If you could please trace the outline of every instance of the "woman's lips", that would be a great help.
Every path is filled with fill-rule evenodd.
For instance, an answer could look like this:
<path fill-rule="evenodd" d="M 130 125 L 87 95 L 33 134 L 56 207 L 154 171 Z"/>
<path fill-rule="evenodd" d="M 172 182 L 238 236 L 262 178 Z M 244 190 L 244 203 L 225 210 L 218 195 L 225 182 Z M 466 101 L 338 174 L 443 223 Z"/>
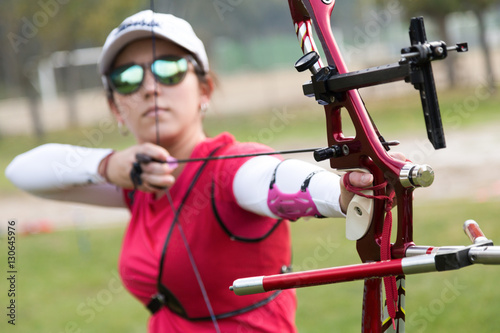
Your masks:
<path fill-rule="evenodd" d="M 159 114 L 165 112 L 167 112 L 167 109 L 161 108 L 149 108 L 143 115 L 143 117 L 156 117 L 157 113 Z"/>

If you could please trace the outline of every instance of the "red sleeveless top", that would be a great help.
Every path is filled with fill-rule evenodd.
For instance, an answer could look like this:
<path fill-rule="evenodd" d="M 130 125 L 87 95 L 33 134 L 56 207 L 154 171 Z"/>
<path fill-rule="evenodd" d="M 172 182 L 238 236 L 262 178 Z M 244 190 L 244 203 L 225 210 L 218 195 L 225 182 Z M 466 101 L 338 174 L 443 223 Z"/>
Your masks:
<path fill-rule="evenodd" d="M 293 323 L 295 300 L 293 291 L 285 291 L 277 297 L 272 292 L 238 297 L 228 289 L 237 278 L 281 273 L 282 268 L 290 265 L 291 253 L 289 222 L 256 215 L 239 207 L 232 191 L 232 183 L 237 170 L 248 158 L 222 160 L 188 163 L 174 185 L 169 191 L 173 201 L 173 210 L 166 195 L 156 200 L 152 194 L 136 191 L 131 202 L 130 191 L 124 191 L 132 214 L 125 236 L 120 257 L 120 274 L 127 289 L 146 306 L 158 291 L 157 284 L 161 256 L 164 251 L 161 283 L 168 293 L 183 309 L 181 316 L 164 307 L 152 316 L 150 326 L 167 331 L 187 330 L 186 326 L 174 328 L 182 323 L 196 327 L 206 325 L 206 321 L 190 321 L 183 318 L 194 319 L 207 318 L 210 327 L 210 314 L 187 250 L 179 226 L 184 234 L 214 314 L 219 315 L 242 311 L 234 320 L 239 321 L 252 313 L 251 309 L 262 305 L 282 312 L 269 317 L 269 329 L 273 326 L 272 320 L 283 318 L 280 329 L 286 328 L 285 332 L 294 330 Z M 205 157 L 212 153 L 216 155 L 231 155 L 269 151 L 268 147 L 258 144 L 238 143 L 228 134 L 222 134 L 215 138 L 209 139 L 196 146 L 191 158 Z M 176 225 L 172 226 L 175 214 L 182 205 Z M 219 319 L 221 325 L 234 319 Z"/>

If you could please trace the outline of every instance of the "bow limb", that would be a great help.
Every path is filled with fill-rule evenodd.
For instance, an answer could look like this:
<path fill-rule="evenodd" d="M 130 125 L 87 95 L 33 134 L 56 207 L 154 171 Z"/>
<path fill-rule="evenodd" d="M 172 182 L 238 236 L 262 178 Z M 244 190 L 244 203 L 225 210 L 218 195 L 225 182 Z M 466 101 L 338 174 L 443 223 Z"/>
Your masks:
<path fill-rule="evenodd" d="M 311 19 L 303 3 L 299 0 L 295 1 L 289 1 L 289 5 L 292 18 L 295 28 L 298 40 L 300 44 L 302 50 L 305 55 L 309 52 L 317 50 L 312 33 Z M 316 71 L 324 66 L 320 58 L 314 66 Z"/>

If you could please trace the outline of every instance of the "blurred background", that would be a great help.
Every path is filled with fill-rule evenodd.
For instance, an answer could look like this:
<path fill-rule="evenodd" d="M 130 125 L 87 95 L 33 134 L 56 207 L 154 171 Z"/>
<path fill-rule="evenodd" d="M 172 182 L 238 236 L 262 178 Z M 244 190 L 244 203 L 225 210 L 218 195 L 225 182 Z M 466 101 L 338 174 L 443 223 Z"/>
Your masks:
<path fill-rule="evenodd" d="M 107 111 L 102 103 L 101 83 L 96 71 L 96 62 L 107 34 L 129 14 L 149 7 L 149 0 L 132 1 L 100 0 L 77 1 L 57 0 L 23 1 L 5 0 L 0 3 L 0 35 L 2 39 L 0 56 L 0 136 L 24 133 L 42 137 L 47 131 L 72 126 L 79 126 L 94 122 Z M 293 64 L 300 55 L 287 7 L 287 2 L 282 0 L 265 0 L 161 1 L 155 1 L 156 10 L 175 14 L 189 20 L 206 45 L 213 70 L 221 76 L 222 87 L 234 87 L 222 98 L 217 99 L 215 109 L 219 111 L 239 111 L 271 105 L 280 105 L 304 100 L 296 83 L 305 78 L 293 72 Z M 463 58 L 450 57 L 441 85 L 452 86 L 468 84 L 485 78 L 489 86 L 494 86 L 499 66 L 494 66 L 496 51 L 500 43 L 499 1 L 489 0 L 474 1 L 450 0 L 438 3 L 431 1 L 408 2 L 404 1 L 365 0 L 361 1 L 338 1 L 332 20 L 335 36 L 350 67 L 358 69 L 397 60 L 400 49 L 408 44 L 407 28 L 410 16 L 425 15 L 429 39 L 440 39 L 450 43 L 469 41 L 472 55 Z M 259 101 L 248 97 L 259 84 L 253 81 L 257 77 L 266 83 L 259 92 Z M 473 69 L 457 62 L 466 58 L 467 65 L 474 64 Z M 290 75 L 287 80 L 277 79 L 279 75 Z M 282 81 L 280 89 L 273 84 Z"/>
<path fill-rule="evenodd" d="M 416 163 L 429 163 L 436 170 L 436 182 L 431 188 L 416 192 L 416 218 L 422 221 L 415 225 L 417 243 L 463 244 L 467 241 L 460 230 L 462 221 L 478 215 L 488 237 L 500 240 L 500 229 L 496 225 L 500 184 L 491 171 L 500 167 L 500 156 L 497 152 L 500 122 L 498 84 L 500 73 L 500 0 L 401 1 L 397 0 L 338 0 L 332 18 L 332 29 L 350 71 L 398 61 L 401 48 L 409 46 L 408 29 L 410 17 L 424 15 L 429 41 L 444 40 L 450 45 L 466 41 L 471 51 L 463 54 L 450 54 L 447 60 L 433 64 L 449 148 L 436 152 L 428 144 L 418 94 L 411 86 L 400 82 L 361 90 L 362 95 L 385 139 L 400 139 L 400 150 Z M 151 6 L 147 0 L 1 0 L 0 6 L 0 165 L 3 170 L 16 155 L 47 142 L 55 142 L 120 149 L 133 144 L 132 138 L 121 136 L 108 110 L 96 66 L 101 47 L 108 33 L 126 17 Z M 54 332 L 96 332 L 105 331 L 144 332 L 147 314 L 119 285 L 116 264 L 121 238 L 129 215 L 125 211 L 51 202 L 32 197 L 17 190 L 2 176 L 0 180 L 0 244 L 4 244 L 6 228 L 4 221 L 16 219 L 19 232 L 19 331 Z M 301 84 L 309 79 L 308 74 L 296 72 L 292 65 L 301 55 L 286 0 L 155 0 L 155 11 L 172 13 L 189 21 L 206 46 L 212 69 L 218 76 L 219 84 L 206 119 L 207 132 L 212 135 L 228 130 L 241 140 L 258 141 L 279 149 L 326 145 L 322 108 L 302 94 Z M 497 329 L 500 320 L 494 311 L 500 293 L 492 290 L 498 270 L 472 268 L 466 273 L 434 275 L 433 282 L 424 277 L 413 278 L 407 320 L 409 332 L 466 331 L 480 323 L 484 332 Z M 340 331 L 359 331 L 362 286 L 357 283 L 299 290 L 298 324 L 301 332 L 326 332 L 335 327 Z M 294 224 L 294 259 L 296 270 L 355 263 L 358 259 L 353 245 L 343 238 L 343 220 Z M 455 285 L 453 302 L 439 297 Z M 0 262 L 5 263 L 6 250 L 0 250 Z M 473 305 L 489 303 L 491 311 Z M 1 296 L 7 287 L 2 277 Z M 327 254 L 318 257 L 318 249 Z"/>

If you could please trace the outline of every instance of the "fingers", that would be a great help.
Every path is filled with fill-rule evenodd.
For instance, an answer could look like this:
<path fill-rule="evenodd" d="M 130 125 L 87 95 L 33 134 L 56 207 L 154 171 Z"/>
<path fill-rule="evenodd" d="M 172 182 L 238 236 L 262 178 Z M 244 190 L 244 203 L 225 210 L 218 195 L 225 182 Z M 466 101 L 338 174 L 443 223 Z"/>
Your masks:
<path fill-rule="evenodd" d="M 349 173 L 349 181 L 353 186 L 358 187 L 367 187 L 371 185 L 373 181 L 373 175 L 369 173 L 357 172 L 351 172 L 353 173 Z"/>
<path fill-rule="evenodd" d="M 389 152 L 389 155 L 395 159 L 402 161 L 407 161 L 406 157 L 403 153 L 399 152 Z"/>
<path fill-rule="evenodd" d="M 364 187 L 368 187 L 372 185 L 374 179 L 372 174 L 368 173 L 360 172 L 355 171 L 348 174 L 349 176 L 349 181 L 353 186 L 362 188 Z M 406 157 L 403 153 L 399 152 L 390 152 L 389 155 L 395 159 L 402 161 L 407 161 Z M 342 187 L 343 185 L 343 179 L 342 181 Z M 345 177 L 346 175 L 342 176 Z"/>
<path fill-rule="evenodd" d="M 350 192 L 345 188 L 344 183 L 344 177 L 349 177 L 349 183 L 355 187 L 362 188 L 370 187 L 374 180 L 373 175 L 369 173 L 359 172 L 351 172 L 347 174 L 344 174 L 340 180 L 341 190 L 341 194 L 339 200 L 342 211 L 345 213 L 350 202 L 354 196 L 354 193 Z M 403 153 L 397 152 L 390 152 L 389 155 L 395 159 L 402 161 L 407 161 L 406 157 Z"/>
<path fill-rule="evenodd" d="M 142 191 L 149 192 L 160 192 L 174 184 L 175 178 L 172 174 L 176 167 L 176 163 L 164 163 L 168 160 L 173 159 L 163 147 L 150 143 L 146 143 L 130 147 L 130 148 L 117 152 L 110 157 L 108 164 L 108 177 L 111 183 L 121 187 L 129 189 L 136 188 Z M 138 163 L 139 168 L 136 167 L 134 179 L 131 178 L 134 163 Z"/>
<path fill-rule="evenodd" d="M 167 161 L 167 160 L 170 156 L 166 149 L 160 146 L 150 143 L 146 143 L 136 146 L 137 148 L 136 154 L 139 153 L 148 156 L 153 159 L 159 161 Z"/>
<path fill-rule="evenodd" d="M 174 169 L 167 163 L 151 162 L 146 164 L 145 163 L 141 163 L 142 172 L 141 177 L 142 181 L 146 186 L 149 192 L 150 190 L 157 191 L 160 189 L 164 189 L 172 186 L 175 181 L 175 177 L 171 174 Z"/>
<path fill-rule="evenodd" d="M 178 165 L 174 163 L 165 163 L 168 161 L 172 161 L 173 159 L 164 148 L 148 143 L 139 146 L 136 156 L 136 160 L 139 153 L 143 157 L 138 159 L 139 164 L 140 162 L 141 172 L 140 176 L 142 183 L 139 189 L 148 192 L 160 192 L 173 185 L 175 181 L 175 177 L 171 174 Z"/>
<path fill-rule="evenodd" d="M 340 180 L 341 190 L 341 194 L 339 200 L 342 212 L 346 213 L 348 205 L 354 196 L 354 194 L 346 189 L 344 185 L 344 177 L 349 177 L 349 183 L 354 186 L 362 188 L 371 186 L 373 179 L 373 175 L 369 173 L 357 172 L 352 172 L 347 174 L 344 174 Z"/>

